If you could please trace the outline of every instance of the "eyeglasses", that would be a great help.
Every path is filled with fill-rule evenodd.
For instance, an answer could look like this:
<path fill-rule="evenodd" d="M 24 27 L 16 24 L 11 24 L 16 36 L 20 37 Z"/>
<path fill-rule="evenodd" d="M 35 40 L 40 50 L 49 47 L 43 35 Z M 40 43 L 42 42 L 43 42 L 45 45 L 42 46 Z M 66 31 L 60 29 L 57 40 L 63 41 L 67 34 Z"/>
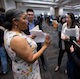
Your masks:
<path fill-rule="evenodd" d="M 28 14 L 26 15 L 33 16 L 34 16 L 34 14 Z"/>

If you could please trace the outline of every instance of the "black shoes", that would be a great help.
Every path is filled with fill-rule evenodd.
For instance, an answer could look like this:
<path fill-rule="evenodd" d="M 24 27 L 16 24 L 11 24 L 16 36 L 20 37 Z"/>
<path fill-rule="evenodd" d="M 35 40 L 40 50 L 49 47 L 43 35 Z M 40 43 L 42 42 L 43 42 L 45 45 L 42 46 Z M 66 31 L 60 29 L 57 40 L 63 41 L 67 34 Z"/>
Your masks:
<path fill-rule="evenodd" d="M 64 74 L 66 75 L 67 74 L 67 70 L 68 69 L 64 70 Z"/>
<path fill-rule="evenodd" d="M 0 76 L 6 75 L 8 73 L 6 72 L 2 72 L 1 71 Z"/>
<path fill-rule="evenodd" d="M 58 65 L 54 70 L 56 73 L 58 71 L 60 67 Z"/>
<path fill-rule="evenodd" d="M 47 71 L 47 68 L 45 64 L 42 65 L 44 70 Z"/>

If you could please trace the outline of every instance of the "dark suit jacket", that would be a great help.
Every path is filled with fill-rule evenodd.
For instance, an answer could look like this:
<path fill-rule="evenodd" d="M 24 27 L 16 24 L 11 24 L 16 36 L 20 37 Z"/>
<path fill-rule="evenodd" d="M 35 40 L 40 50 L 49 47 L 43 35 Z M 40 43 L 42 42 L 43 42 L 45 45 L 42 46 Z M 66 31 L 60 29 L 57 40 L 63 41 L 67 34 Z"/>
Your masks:
<path fill-rule="evenodd" d="M 39 25 L 39 29 L 43 31 L 39 21 L 34 19 L 34 23 L 35 27 L 37 25 Z M 29 28 L 28 26 L 28 29 L 27 29 L 23 31 L 26 35 L 30 35 Z"/>
<path fill-rule="evenodd" d="M 74 62 L 74 77 L 77 77 L 74 79 L 80 79 L 80 51 L 76 51 L 76 52 L 71 53 L 71 57 L 73 58 Z"/>
<path fill-rule="evenodd" d="M 39 29 L 43 31 L 42 27 L 41 26 L 39 21 L 34 19 L 34 25 L 36 25 L 34 26 L 39 25 Z M 30 35 L 29 28 L 28 26 L 28 29 L 27 29 L 23 31 L 26 35 Z M 37 43 L 38 47 L 37 46 L 37 50 L 38 52 L 41 48 L 41 43 Z"/>
<path fill-rule="evenodd" d="M 4 39 L 3 34 L 4 36 L 4 31 L 0 29 L 0 47 L 4 45 L 1 45 L 4 43 Z"/>

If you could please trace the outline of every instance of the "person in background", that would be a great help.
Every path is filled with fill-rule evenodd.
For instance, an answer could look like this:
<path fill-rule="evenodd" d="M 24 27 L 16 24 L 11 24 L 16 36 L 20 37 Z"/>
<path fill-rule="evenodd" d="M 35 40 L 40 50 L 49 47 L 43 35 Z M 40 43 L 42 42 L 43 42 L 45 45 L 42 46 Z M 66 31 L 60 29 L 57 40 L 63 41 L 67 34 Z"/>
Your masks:
<path fill-rule="evenodd" d="M 1 16 L 0 17 L 0 55 L 1 63 L 3 71 L 1 73 L 0 71 L 0 75 L 6 75 L 7 73 L 7 57 L 6 52 L 4 48 L 4 32 L 5 28 L 3 26 L 3 20 Z"/>
<path fill-rule="evenodd" d="M 4 18 L 5 10 L 4 8 L 0 8 L 1 17 L 3 21 L 3 26 L 2 27 L 6 28 L 4 27 L 5 21 L 5 16 Z M 7 60 L 10 64 L 11 62 L 11 61 L 8 55 L 7 56 Z"/>
<path fill-rule="evenodd" d="M 47 19 L 49 27 L 50 25 L 50 18 L 52 17 L 48 16 Z"/>
<path fill-rule="evenodd" d="M 28 31 L 32 29 L 37 25 L 39 26 L 39 29 L 43 31 L 43 30 L 39 21 L 34 19 L 34 11 L 32 9 L 28 9 L 26 10 L 27 14 L 28 25 L 28 29 L 24 30 L 23 32 L 33 38 L 35 37 L 32 37 L 31 33 Z M 46 67 L 44 58 L 43 53 L 40 57 L 42 64 L 44 70 L 46 71 L 47 69 L 47 67 Z M 38 47 L 37 46 L 37 50 L 38 52 L 41 48 L 41 43 L 37 43 Z"/>
<path fill-rule="evenodd" d="M 74 35 L 75 40 L 77 40 L 78 42 L 79 38 L 79 29 L 77 25 L 76 24 L 75 18 L 73 13 L 67 13 L 66 18 L 66 23 L 63 24 L 61 35 L 62 40 L 66 41 L 65 42 L 65 49 L 68 55 L 67 64 L 67 71 L 64 71 L 68 74 L 68 78 L 71 79 L 75 78 L 74 77 L 73 72 L 74 65 L 73 67 L 73 62 L 71 61 L 70 50 L 71 43 L 68 41 L 72 36 L 70 36 L 66 35 L 66 30 L 70 29 L 74 29 L 75 31 L 75 37 Z M 71 63 L 72 63 L 72 64 L 71 65 Z"/>
<path fill-rule="evenodd" d="M 79 16 L 77 24 L 79 27 L 80 29 L 80 18 Z"/>
<path fill-rule="evenodd" d="M 63 17 L 61 17 L 61 19 L 59 23 L 58 24 L 58 31 L 59 43 L 59 53 L 58 60 L 58 64 L 56 68 L 55 67 L 55 72 L 59 70 L 61 63 L 63 55 L 65 51 L 65 49 L 62 49 L 62 42 L 61 35 L 62 27 L 65 22 L 65 18 Z"/>
<path fill-rule="evenodd" d="M 0 17 L 1 15 L 1 7 L 0 9 Z"/>
<path fill-rule="evenodd" d="M 60 21 L 59 22 L 57 28 L 58 26 L 58 30 L 59 42 L 59 49 L 61 45 L 61 35 L 62 27 L 66 20 L 65 21 L 65 17 L 61 17 Z"/>
<path fill-rule="evenodd" d="M 42 25 L 43 19 L 42 14 L 40 14 L 39 18 L 38 16 L 38 20 L 39 20 L 41 25 Z"/>
<path fill-rule="evenodd" d="M 40 50 L 38 52 L 37 49 L 37 45 L 34 40 L 29 37 L 23 32 L 21 31 L 27 29 L 27 27 L 28 29 L 27 24 L 28 26 L 26 16 L 24 12 L 20 10 L 16 9 L 11 9 L 9 10 L 5 13 L 5 18 L 6 20 L 5 25 L 6 29 L 4 33 L 4 45 L 7 52 L 12 61 L 12 67 L 14 78 L 15 79 L 41 79 L 39 66 L 38 61 L 38 59 L 45 50 L 49 45 L 51 40 L 49 34 L 47 34 L 45 40 L 44 44 Z"/>
<path fill-rule="evenodd" d="M 4 23 L 5 21 L 4 15 L 5 13 L 5 9 L 4 8 L 0 8 L 1 17 L 2 17 Z"/>

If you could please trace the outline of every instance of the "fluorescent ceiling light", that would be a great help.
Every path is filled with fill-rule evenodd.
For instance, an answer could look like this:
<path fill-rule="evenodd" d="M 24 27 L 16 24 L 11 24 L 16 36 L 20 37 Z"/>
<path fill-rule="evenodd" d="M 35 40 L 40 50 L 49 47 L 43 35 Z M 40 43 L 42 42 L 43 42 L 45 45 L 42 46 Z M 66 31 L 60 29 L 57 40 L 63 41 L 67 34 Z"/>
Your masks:
<path fill-rule="evenodd" d="M 42 0 L 45 1 L 49 1 L 53 2 L 55 0 Z"/>
<path fill-rule="evenodd" d="M 72 9 L 72 7 L 63 7 L 63 9 Z"/>
<path fill-rule="evenodd" d="M 60 0 L 55 0 L 55 2 L 58 2 Z"/>
<path fill-rule="evenodd" d="M 17 6 L 23 6 L 34 7 L 41 7 L 46 8 L 50 8 L 52 6 L 47 5 L 43 5 L 33 4 L 21 3 L 17 3 Z"/>
<path fill-rule="evenodd" d="M 80 7 L 80 5 L 74 5 L 76 6 L 72 6 L 75 7 Z"/>
<path fill-rule="evenodd" d="M 65 5 L 65 7 L 70 8 L 80 9 L 80 5 L 70 6 Z"/>
<path fill-rule="evenodd" d="M 73 7 L 71 6 L 64 6 L 67 7 Z"/>
<path fill-rule="evenodd" d="M 44 13 L 41 14 L 44 15 Z"/>
<path fill-rule="evenodd" d="M 76 7 L 75 9 L 80 9 L 80 7 Z"/>
<path fill-rule="evenodd" d="M 50 15 L 49 11 L 47 14 Z"/>
<path fill-rule="evenodd" d="M 62 2 L 62 4 L 65 4 L 71 1 L 69 0 L 65 0 L 67 1 Z"/>
<path fill-rule="evenodd" d="M 29 7 L 33 7 L 44 8 L 50 8 L 52 6 L 48 6 L 40 5 L 30 5 L 26 4 L 28 5 L 19 5 L 17 6 L 22 6 L 27 7 L 25 6 Z"/>
<path fill-rule="evenodd" d="M 52 1 L 53 2 L 55 0 L 46 0 L 48 1 Z"/>
<path fill-rule="evenodd" d="M 50 5 L 48 4 L 53 5 L 58 5 L 58 4 L 54 2 L 50 2 L 40 1 L 32 1 L 28 0 L 30 1 L 24 0 L 14 0 L 17 2 L 21 2 L 28 3 L 41 4 L 45 4 Z"/>

